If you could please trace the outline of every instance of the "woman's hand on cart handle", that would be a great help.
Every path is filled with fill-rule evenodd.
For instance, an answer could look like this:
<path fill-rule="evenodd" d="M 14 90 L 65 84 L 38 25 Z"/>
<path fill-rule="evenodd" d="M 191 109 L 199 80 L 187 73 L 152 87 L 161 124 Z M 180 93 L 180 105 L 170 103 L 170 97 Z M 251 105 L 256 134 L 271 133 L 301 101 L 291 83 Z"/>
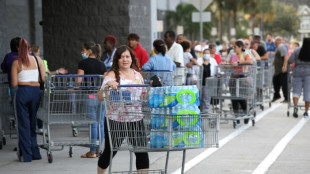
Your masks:
<path fill-rule="evenodd" d="M 107 85 L 111 87 L 113 89 L 117 89 L 119 84 L 120 83 L 118 83 L 114 81 L 111 81 L 107 82 Z"/>

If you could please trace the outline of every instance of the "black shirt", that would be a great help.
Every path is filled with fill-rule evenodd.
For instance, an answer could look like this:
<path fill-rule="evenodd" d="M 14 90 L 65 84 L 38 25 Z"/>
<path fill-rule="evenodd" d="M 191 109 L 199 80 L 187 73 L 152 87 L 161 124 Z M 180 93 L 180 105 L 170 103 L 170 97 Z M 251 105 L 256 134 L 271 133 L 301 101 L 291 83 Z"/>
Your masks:
<path fill-rule="evenodd" d="M 203 80 L 202 85 L 205 86 L 205 79 L 211 76 L 211 70 L 210 63 L 207 65 L 203 64 Z"/>
<path fill-rule="evenodd" d="M 260 54 L 258 55 L 262 57 L 263 56 L 266 54 L 266 51 L 264 47 L 263 46 L 259 45 L 257 49 L 257 53 Z"/>
<path fill-rule="evenodd" d="M 83 70 L 85 75 L 92 74 L 103 75 L 107 70 L 104 63 L 101 61 L 95 58 L 88 58 L 79 62 L 78 66 L 78 70 L 79 69 Z"/>

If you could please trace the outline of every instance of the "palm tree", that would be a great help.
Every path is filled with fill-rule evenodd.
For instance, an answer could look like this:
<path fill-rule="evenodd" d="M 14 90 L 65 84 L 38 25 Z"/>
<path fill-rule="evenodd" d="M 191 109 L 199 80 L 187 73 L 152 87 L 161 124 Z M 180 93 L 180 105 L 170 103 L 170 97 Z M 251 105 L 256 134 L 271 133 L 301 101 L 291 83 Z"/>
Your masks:
<path fill-rule="evenodd" d="M 168 29 L 175 29 L 178 25 L 182 25 L 184 28 L 184 34 L 190 36 L 190 38 L 194 37 L 198 32 L 199 34 L 199 24 L 197 23 L 193 23 L 191 19 L 192 13 L 199 11 L 191 4 L 187 4 L 181 3 L 176 7 L 176 11 L 168 11 L 166 14 L 165 19 L 168 23 Z"/>

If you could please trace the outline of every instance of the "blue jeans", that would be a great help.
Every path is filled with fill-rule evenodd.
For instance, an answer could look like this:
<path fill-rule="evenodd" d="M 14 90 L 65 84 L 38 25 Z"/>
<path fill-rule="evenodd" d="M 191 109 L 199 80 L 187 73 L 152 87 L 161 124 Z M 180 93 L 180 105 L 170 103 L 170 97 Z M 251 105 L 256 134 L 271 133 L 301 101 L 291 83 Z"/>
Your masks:
<path fill-rule="evenodd" d="M 104 128 L 103 121 L 105 116 L 105 112 L 104 103 L 99 101 L 96 94 L 86 94 L 85 107 L 85 111 L 89 117 L 93 120 L 97 120 L 100 124 L 101 141 L 100 143 L 102 146 L 102 144 L 104 137 Z M 95 124 L 91 124 L 91 143 L 94 145 L 96 145 L 96 143 L 99 138 L 99 130 L 98 125 L 96 122 Z M 90 152 L 96 152 L 96 148 L 90 148 Z M 101 112 L 100 111 L 100 107 L 102 106 Z M 100 116 L 101 113 L 101 117 Z"/>
<path fill-rule="evenodd" d="M 37 142 L 36 127 L 36 117 L 40 102 L 41 92 L 39 87 L 29 86 L 19 86 L 16 93 L 16 98 L 15 102 L 16 104 L 16 108 L 18 131 L 18 138 L 19 142 L 18 142 L 20 154 L 24 157 L 24 162 L 31 162 L 32 160 L 36 160 L 41 159 L 41 157 Z"/>

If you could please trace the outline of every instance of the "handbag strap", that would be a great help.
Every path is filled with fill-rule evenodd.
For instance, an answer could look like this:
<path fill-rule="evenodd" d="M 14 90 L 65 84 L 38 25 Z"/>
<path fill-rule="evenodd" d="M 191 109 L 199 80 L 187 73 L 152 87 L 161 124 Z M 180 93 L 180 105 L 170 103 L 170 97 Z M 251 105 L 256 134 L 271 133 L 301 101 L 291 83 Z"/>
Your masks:
<path fill-rule="evenodd" d="M 33 55 L 35 58 L 37 65 L 38 68 L 40 81 L 43 82 L 42 77 L 40 70 L 40 67 L 36 56 L 34 55 Z"/>

